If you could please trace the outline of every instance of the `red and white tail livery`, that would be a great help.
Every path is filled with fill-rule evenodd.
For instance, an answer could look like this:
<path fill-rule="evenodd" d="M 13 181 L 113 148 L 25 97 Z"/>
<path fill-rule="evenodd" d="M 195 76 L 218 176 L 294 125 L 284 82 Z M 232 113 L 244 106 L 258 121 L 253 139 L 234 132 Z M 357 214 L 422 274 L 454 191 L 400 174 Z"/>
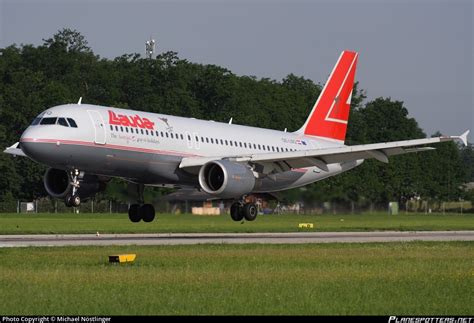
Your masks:
<path fill-rule="evenodd" d="M 305 135 L 325 138 L 335 140 L 343 143 L 345 139 L 349 115 L 353 87 L 358 56 L 357 52 L 347 51 L 343 51 L 340 56 L 309 116 L 302 128 L 296 131 Z"/>

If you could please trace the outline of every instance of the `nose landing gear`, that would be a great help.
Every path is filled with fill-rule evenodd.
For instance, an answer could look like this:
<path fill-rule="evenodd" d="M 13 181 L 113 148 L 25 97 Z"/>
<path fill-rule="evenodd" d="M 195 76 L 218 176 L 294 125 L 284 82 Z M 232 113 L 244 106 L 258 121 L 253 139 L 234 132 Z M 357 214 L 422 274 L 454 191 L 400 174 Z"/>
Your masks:
<path fill-rule="evenodd" d="M 72 187 L 71 193 L 68 193 L 65 198 L 65 205 L 68 207 L 77 207 L 79 206 L 81 202 L 81 198 L 80 197 L 77 193 L 80 186 L 80 183 L 78 179 L 80 172 L 78 169 L 73 169 L 75 170 L 70 171 L 69 175 L 71 180 L 70 183 Z"/>

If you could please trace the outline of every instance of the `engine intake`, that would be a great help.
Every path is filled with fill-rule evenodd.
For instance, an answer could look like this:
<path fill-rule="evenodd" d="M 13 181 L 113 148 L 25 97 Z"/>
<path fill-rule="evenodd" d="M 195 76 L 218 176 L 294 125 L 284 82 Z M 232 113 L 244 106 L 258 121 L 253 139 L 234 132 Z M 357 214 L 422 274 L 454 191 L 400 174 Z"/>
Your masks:
<path fill-rule="evenodd" d="M 219 160 L 206 163 L 201 168 L 199 172 L 199 182 L 201 187 L 206 193 L 217 196 L 221 198 L 239 198 L 243 195 L 251 192 L 255 186 L 255 177 L 250 169 L 244 165 L 226 160 Z"/>
<path fill-rule="evenodd" d="M 72 187 L 70 178 L 67 171 L 53 168 L 48 168 L 43 179 L 45 189 L 49 195 L 55 198 L 63 198 L 72 191 Z M 105 182 L 100 180 L 96 175 L 85 174 L 82 178 L 79 179 L 80 185 L 77 194 L 83 199 L 94 196 L 98 192 L 105 190 L 106 184 Z"/>

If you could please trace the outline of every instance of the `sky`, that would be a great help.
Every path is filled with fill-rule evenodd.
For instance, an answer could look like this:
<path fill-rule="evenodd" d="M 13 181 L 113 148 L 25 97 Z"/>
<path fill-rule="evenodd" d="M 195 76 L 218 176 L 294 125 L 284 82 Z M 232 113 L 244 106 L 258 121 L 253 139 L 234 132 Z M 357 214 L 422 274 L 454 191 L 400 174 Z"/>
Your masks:
<path fill-rule="evenodd" d="M 291 73 L 324 84 L 341 51 L 345 49 L 359 51 L 359 57 L 356 78 L 361 88 L 367 90 L 368 100 L 378 97 L 390 97 L 404 102 L 410 116 L 415 118 L 428 136 L 436 131 L 455 136 L 470 128 L 474 133 L 473 39 L 474 0 L 335 0 L 331 1 L 271 0 L 207 0 L 143 1 L 82 0 L 0 0 L 0 48 L 15 44 L 41 44 L 62 28 L 76 29 L 84 35 L 94 53 L 111 59 L 126 53 L 145 53 L 145 41 L 152 36 L 157 42 L 156 52 L 176 51 L 180 57 L 196 63 L 213 64 L 227 68 L 237 75 L 251 75 L 279 80 Z M 474 142 L 474 134 L 470 134 L 469 140 Z"/>

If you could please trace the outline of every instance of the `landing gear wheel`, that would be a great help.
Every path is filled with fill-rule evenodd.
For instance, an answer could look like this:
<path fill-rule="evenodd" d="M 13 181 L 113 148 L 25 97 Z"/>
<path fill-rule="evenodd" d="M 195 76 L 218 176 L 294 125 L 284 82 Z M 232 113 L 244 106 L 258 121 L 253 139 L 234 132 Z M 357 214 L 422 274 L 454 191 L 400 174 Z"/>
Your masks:
<path fill-rule="evenodd" d="M 132 204 L 129 209 L 128 212 L 130 221 L 135 223 L 140 221 L 141 220 L 140 207 L 138 204 Z"/>
<path fill-rule="evenodd" d="M 68 195 L 66 195 L 64 202 L 66 207 L 71 207 L 73 206 L 72 201 L 72 197 L 69 193 Z"/>
<path fill-rule="evenodd" d="M 244 205 L 243 210 L 243 214 L 246 220 L 249 221 L 254 221 L 256 218 L 258 213 L 256 205 L 252 203 L 248 203 Z"/>
<path fill-rule="evenodd" d="M 77 195 L 73 195 L 71 198 L 71 202 L 72 206 L 77 207 L 80 205 L 81 201 L 80 197 Z"/>
<path fill-rule="evenodd" d="M 237 221 L 242 221 L 244 217 L 244 216 L 241 204 L 238 202 L 236 202 L 232 204 L 230 209 L 230 213 L 232 220 Z"/>
<path fill-rule="evenodd" d="M 152 204 L 145 204 L 140 207 L 139 212 L 144 222 L 151 222 L 154 220 L 155 216 L 155 210 Z"/>

